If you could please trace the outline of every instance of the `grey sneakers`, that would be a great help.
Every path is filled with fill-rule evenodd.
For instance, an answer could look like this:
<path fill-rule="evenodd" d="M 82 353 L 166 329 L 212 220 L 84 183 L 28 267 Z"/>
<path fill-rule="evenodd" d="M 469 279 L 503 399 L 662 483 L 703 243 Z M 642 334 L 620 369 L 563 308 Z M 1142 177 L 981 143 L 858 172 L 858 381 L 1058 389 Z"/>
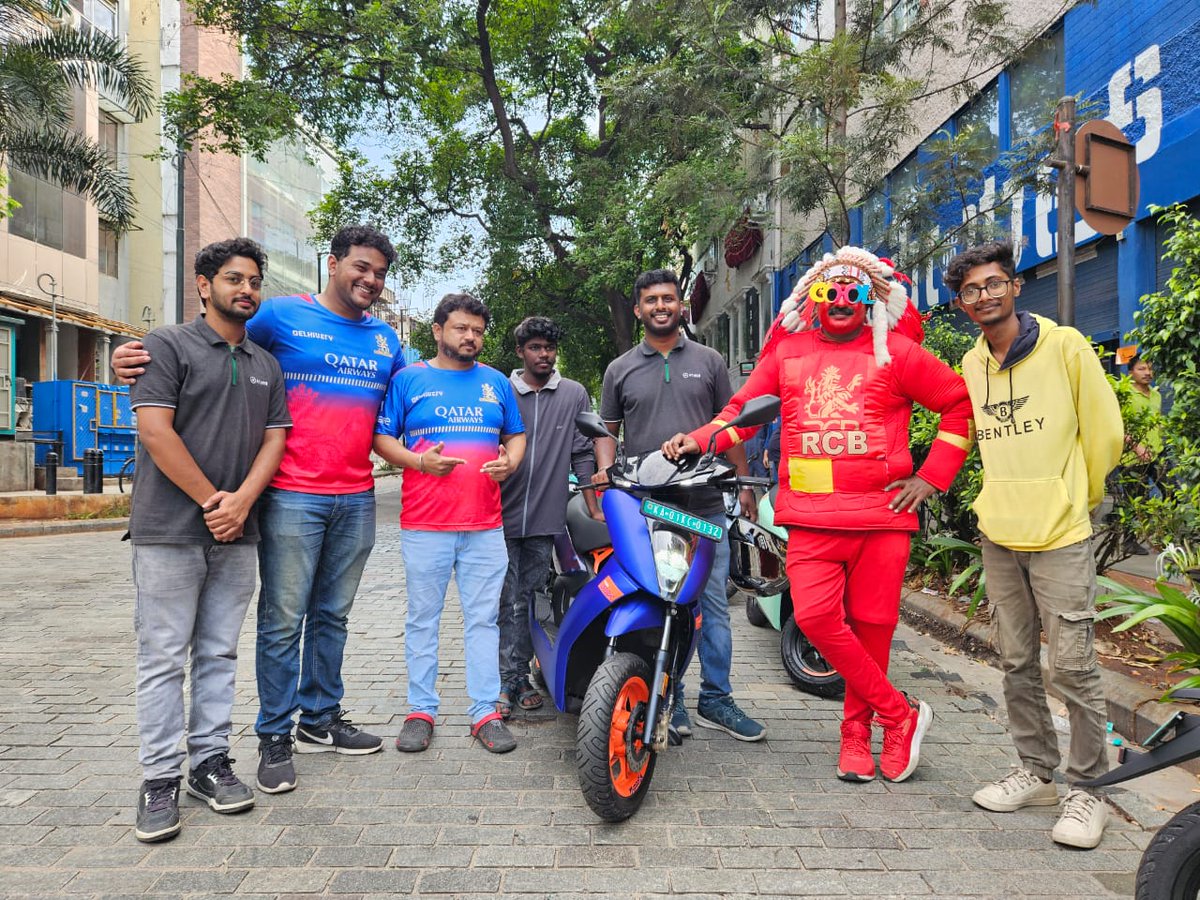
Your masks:
<path fill-rule="evenodd" d="M 225 814 L 237 812 L 251 808 L 255 802 L 253 791 L 236 776 L 232 769 L 233 760 L 224 753 L 218 753 L 209 757 L 189 772 L 186 788 L 188 794 L 206 802 L 213 811 Z"/>
<path fill-rule="evenodd" d="M 180 778 L 143 781 L 139 791 L 135 831 L 135 837 L 141 842 L 156 842 L 168 840 L 178 834 L 181 829 L 178 804 L 180 787 Z"/>

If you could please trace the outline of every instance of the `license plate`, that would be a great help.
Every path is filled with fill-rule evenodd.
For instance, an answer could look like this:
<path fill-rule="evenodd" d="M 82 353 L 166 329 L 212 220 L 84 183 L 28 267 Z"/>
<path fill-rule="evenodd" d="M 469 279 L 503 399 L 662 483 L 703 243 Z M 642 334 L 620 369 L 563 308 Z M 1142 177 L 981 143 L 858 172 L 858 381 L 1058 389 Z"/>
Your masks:
<path fill-rule="evenodd" d="M 660 503 L 647 498 L 642 501 L 641 510 L 642 514 L 648 517 L 656 519 L 715 541 L 721 541 L 725 535 L 725 527 L 705 519 Z"/>

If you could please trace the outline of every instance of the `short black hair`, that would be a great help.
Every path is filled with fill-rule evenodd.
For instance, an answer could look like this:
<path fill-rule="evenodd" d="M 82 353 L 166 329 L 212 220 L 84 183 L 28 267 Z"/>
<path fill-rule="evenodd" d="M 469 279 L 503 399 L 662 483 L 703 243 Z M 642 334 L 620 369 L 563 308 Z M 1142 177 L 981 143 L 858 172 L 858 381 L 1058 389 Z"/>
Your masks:
<path fill-rule="evenodd" d="M 633 292 L 633 300 L 635 304 L 640 302 L 640 296 L 643 290 L 658 284 L 671 284 L 675 286 L 677 296 L 682 300 L 682 292 L 678 276 L 672 269 L 656 269 L 641 273 L 635 280 Z"/>
<path fill-rule="evenodd" d="M 482 317 L 486 328 L 491 322 L 491 313 L 487 306 L 481 301 L 469 293 L 451 293 L 445 295 L 438 304 L 433 313 L 433 323 L 440 326 L 445 324 L 451 313 L 458 311 Z"/>
<path fill-rule="evenodd" d="M 378 250 L 385 258 L 389 269 L 396 259 L 396 251 L 387 236 L 373 227 L 364 225 L 353 225 L 341 228 L 331 240 L 330 251 L 337 261 L 345 258 L 353 246 L 364 246 Z"/>
<path fill-rule="evenodd" d="M 195 274 L 203 276 L 211 281 L 224 264 L 233 257 L 243 257 L 251 259 L 258 265 L 260 277 L 265 276 L 267 265 L 267 255 L 260 245 L 247 237 L 237 237 L 223 241 L 211 243 L 200 249 L 196 254 L 194 262 Z"/>
<path fill-rule="evenodd" d="M 561 341 L 564 332 L 562 328 L 549 318 L 537 316 L 526 317 L 514 328 L 514 336 L 517 348 L 521 348 L 532 339 L 539 338 L 557 346 Z"/>
<path fill-rule="evenodd" d="M 1130 371 L 1140 363 L 1145 362 L 1150 365 L 1148 360 L 1144 359 L 1141 354 L 1135 354 L 1126 364 L 1127 370 Z"/>
<path fill-rule="evenodd" d="M 957 294 L 968 271 L 975 267 L 995 263 L 999 264 L 1010 278 L 1015 278 L 1016 274 L 1013 244 L 1007 241 L 990 241 L 970 248 L 958 254 L 951 260 L 944 273 L 943 282 L 952 293 Z"/>

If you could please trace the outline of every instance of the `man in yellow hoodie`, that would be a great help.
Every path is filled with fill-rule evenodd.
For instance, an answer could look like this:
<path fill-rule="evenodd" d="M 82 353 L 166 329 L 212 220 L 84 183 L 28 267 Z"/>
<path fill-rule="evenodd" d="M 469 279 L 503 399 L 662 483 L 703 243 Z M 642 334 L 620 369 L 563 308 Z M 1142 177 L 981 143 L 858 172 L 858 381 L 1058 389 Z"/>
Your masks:
<path fill-rule="evenodd" d="M 1077 331 L 1013 307 L 1021 288 L 1010 243 L 990 242 L 964 251 L 951 261 L 943 278 L 959 306 L 983 333 L 963 359 L 963 373 L 972 403 L 984 473 L 983 487 L 974 507 L 979 521 L 990 606 L 1002 662 L 1006 706 L 1021 767 L 973 794 L 975 804 L 998 813 L 1059 804 L 1053 773 L 1062 761 L 1041 675 L 1041 632 L 1046 631 L 1049 684 L 1066 702 L 1071 729 L 1066 779 L 1069 787 L 1051 837 L 1057 843 L 1089 849 L 1100 844 L 1108 814 L 1102 800 L 1074 785 L 1106 772 L 1105 707 L 1094 645 L 1095 570 L 1090 513 L 1103 499 L 1105 478 L 1120 460 L 1124 431 L 1118 403 L 1089 342 Z"/>

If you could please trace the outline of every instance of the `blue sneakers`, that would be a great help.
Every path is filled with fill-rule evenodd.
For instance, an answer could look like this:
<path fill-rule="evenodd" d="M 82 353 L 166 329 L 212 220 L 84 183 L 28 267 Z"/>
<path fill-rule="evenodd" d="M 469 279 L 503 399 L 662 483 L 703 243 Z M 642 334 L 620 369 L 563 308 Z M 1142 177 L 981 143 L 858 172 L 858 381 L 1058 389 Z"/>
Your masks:
<path fill-rule="evenodd" d="M 741 710 L 730 695 L 713 700 L 707 701 L 701 700 L 698 706 L 697 722 L 700 726 L 722 731 L 740 741 L 753 742 L 761 740 L 766 734 L 765 726 L 752 719 Z"/>

